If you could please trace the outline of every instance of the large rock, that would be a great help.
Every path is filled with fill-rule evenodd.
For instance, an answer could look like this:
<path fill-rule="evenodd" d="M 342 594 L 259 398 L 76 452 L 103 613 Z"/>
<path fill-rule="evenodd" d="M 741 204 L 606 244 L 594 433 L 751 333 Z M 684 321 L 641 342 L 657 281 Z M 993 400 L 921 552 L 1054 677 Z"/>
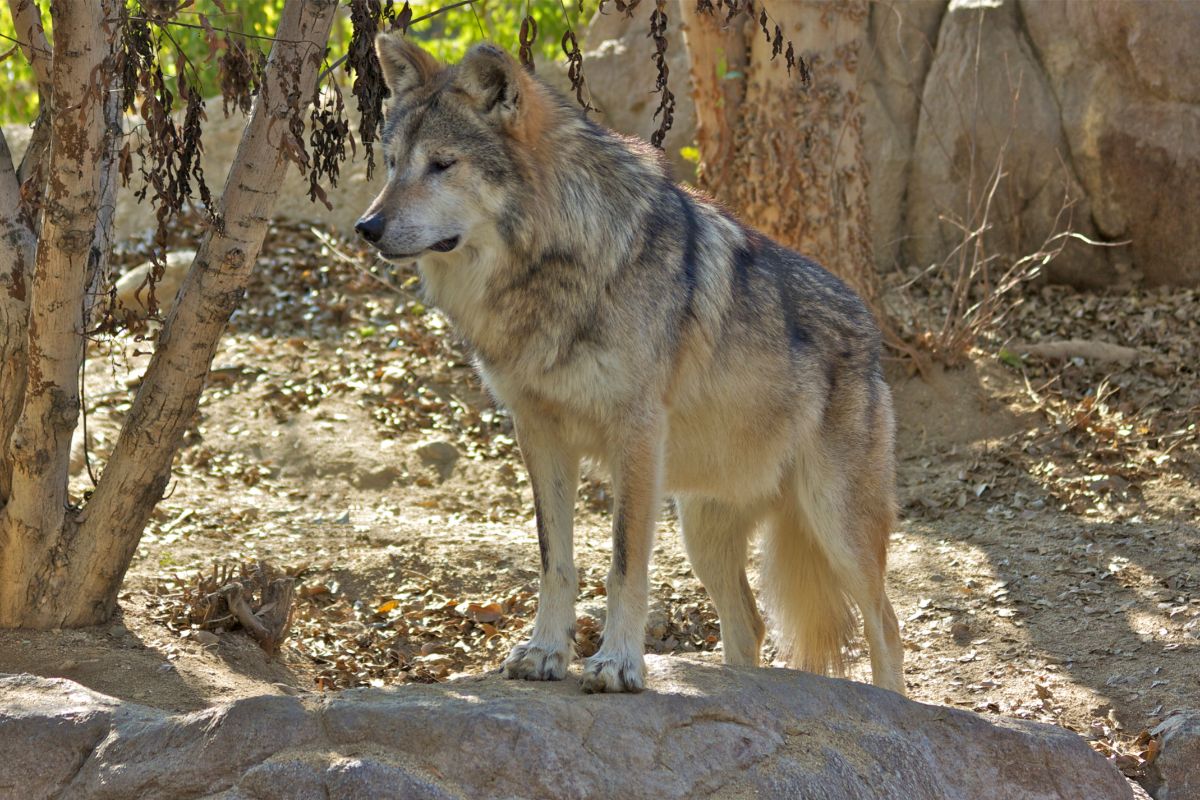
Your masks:
<path fill-rule="evenodd" d="M 0 798 L 219 798 L 223 800 L 337 798 L 634 798 L 761 797 L 883 799 L 1132 798 L 1126 781 L 1075 734 L 1045 724 L 981 717 L 965 711 L 916 703 L 874 687 L 784 670 L 720 668 L 669 657 L 649 657 L 651 691 L 638 695 L 582 695 L 574 678 L 558 684 L 507 682 L 496 676 L 389 690 L 355 690 L 325 697 L 258 696 L 183 716 L 116 701 L 64 680 L 11 675 L 0 680 Z"/>
<path fill-rule="evenodd" d="M 1020 7 L 1024 22 L 1061 108 L 1061 121 L 1075 168 L 1091 202 L 1095 224 L 1106 239 L 1132 241 L 1128 257 L 1151 283 L 1200 284 L 1200 225 L 1196 224 L 1196 209 L 1200 207 L 1200 51 L 1194 40 L 1200 28 L 1200 3 L 1115 2 L 1080 3 L 1069 0 L 1022 0 Z"/>
<path fill-rule="evenodd" d="M 1159 743 L 1159 754 L 1146 768 L 1146 784 L 1155 800 L 1184 800 L 1200 797 L 1200 711 L 1190 710 L 1172 713 L 1150 732 Z"/>
<path fill-rule="evenodd" d="M 875 258 L 881 269 L 891 269 L 900 258 L 900 246 L 904 236 L 904 209 L 920 112 L 922 91 L 933 55 L 947 0 L 910 0 L 904 4 L 874 3 L 869 7 L 868 36 L 872 45 L 863 66 L 864 147 L 870 162 L 869 196 L 872 213 L 872 235 Z"/>
<path fill-rule="evenodd" d="M 942 260 L 963 242 L 963 226 L 972 230 L 988 223 L 984 252 L 1001 256 L 993 271 L 1041 249 L 1049 237 L 1068 228 L 1093 239 L 1097 237 L 1087 196 L 1074 172 L 1055 97 L 1022 30 L 1016 0 L 952 0 L 942 20 L 935 55 L 925 80 L 907 200 L 907 251 L 913 263 L 924 265 Z M 1104 286 L 1116 277 L 1106 250 L 1091 249 L 1071 239 L 1047 270 L 1052 279 L 1077 285 Z M 1001 174 L 990 203 L 986 200 L 998 169 Z M 1064 204 L 1074 204 L 1069 214 L 1060 217 Z"/>

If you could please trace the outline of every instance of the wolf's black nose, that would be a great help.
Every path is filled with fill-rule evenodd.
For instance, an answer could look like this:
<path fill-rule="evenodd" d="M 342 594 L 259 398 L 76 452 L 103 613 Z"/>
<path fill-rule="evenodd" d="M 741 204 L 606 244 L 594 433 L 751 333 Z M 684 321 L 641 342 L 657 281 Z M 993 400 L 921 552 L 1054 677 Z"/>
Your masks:
<path fill-rule="evenodd" d="M 383 233 L 385 225 L 385 220 L 382 214 L 376 214 L 369 217 L 360 218 L 356 224 L 355 229 L 357 233 L 369 242 L 374 244 L 379 241 Z"/>

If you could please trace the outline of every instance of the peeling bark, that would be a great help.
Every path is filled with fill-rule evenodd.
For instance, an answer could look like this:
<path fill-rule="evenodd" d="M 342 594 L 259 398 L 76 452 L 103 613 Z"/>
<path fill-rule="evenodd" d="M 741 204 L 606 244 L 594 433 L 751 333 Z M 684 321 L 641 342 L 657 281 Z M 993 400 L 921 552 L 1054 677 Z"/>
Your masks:
<path fill-rule="evenodd" d="M 154 354 L 126 424 L 91 501 L 79 517 L 80 528 L 69 552 L 70 563 L 92 565 L 91 569 L 71 568 L 59 599 L 65 606 L 62 624 L 84 624 L 105 619 L 115 610 L 117 592 L 145 525 L 169 481 L 171 463 L 195 410 L 224 326 L 241 298 L 267 229 L 268 221 L 288 164 L 280 137 L 290 135 L 288 122 L 310 96 L 336 9 L 336 0 L 308 0 L 286 4 L 266 70 L 263 92 L 257 99 L 218 208 L 225 228 L 212 228 L 203 241 L 175 306 L 167 317 Z"/>
<path fill-rule="evenodd" d="M 97 624 L 115 610 L 117 592 L 149 516 L 169 481 L 171 463 L 199 401 L 210 364 L 226 322 L 242 297 L 287 167 L 287 154 L 304 150 L 290 142 L 312 92 L 337 6 L 336 0 L 291 0 L 285 5 L 260 92 L 217 210 L 220 221 L 203 239 L 180 296 L 163 327 L 155 353 L 112 456 L 87 507 L 80 512 L 68 507 L 66 487 L 71 434 L 78 416 L 78 372 L 84 346 L 83 331 L 92 288 L 101 282 L 110 252 L 120 110 L 102 84 L 114 74 L 103 62 L 112 57 L 117 31 L 95 21 L 116 19 L 122 0 L 52 4 L 57 55 L 53 62 L 52 135 L 43 210 L 33 279 L 34 227 L 20 201 L 19 180 L 5 149 L 0 155 L 0 312 L 0 380 L 0 557 L 0 627 L 52 627 Z M 6 435 L 6 419 L 21 406 L 11 438 Z M 24 393 L 18 386 L 19 364 L 25 363 Z M 5 465 L 11 465 L 11 486 L 4 485 Z M 27 0 L 10 0 L 14 4 L 28 14 Z"/>
<path fill-rule="evenodd" d="M 697 117 L 697 137 L 702 159 L 698 175 L 698 186 L 717 197 L 721 197 L 724 188 L 730 184 L 735 142 L 734 128 L 742 112 L 741 106 L 745 96 L 749 63 L 750 36 L 754 31 L 747 16 L 741 13 L 726 23 L 722 10 L 712 14 L 697 12 L 695 4 L 686 1 L 681 4 L 685 45 L 689 51 L 693 98 Z M 718 66 L 723 57 L 726 64 L 724 75 L 719 73 Z"/>
<path fill-rule="evenodd" d="M 26 335 L 29 305 L 29 288 L 36 245 L 36 240 L 29 220 L 23 213 L 18 180 L 6 139 L 0 131 L 0 513 L 4 508 L 11 491 L 11 465 L 5 456 L 10 438 L 18 418 L 25 384 L 25 361 Z M 6 549 L 6 542 L 0 538 L 0 553 Z"/>
<path fill-rule="evenodd" d="M 772 47 L 754 26 L 747 25 L 747 48 L 736 50 L 738 36 L 732 30 L 721 32 L 713 21 L 684 4 L 690 18 L 687 39 L 692 62 L 694 97 L 700 118 L 699 133 L 705 188 L 751 223 L 780 242 L 814 258 L 854 286 L 878 310 L 878 277 L 872 256 L 867 166 L 862 139 L 863 114 L 859 89 L 858 61 L 867 53 L 868 3 L 863 0 L 832 4 L 819 0 L 793 0 L 771 4 L 770 10 L 795 49 L 811 63 L 814 84 L 806 90 L 794 72 L 789 76 L 781 58 L 772 59 Z M 744 89 L 731 90 L 731 80 L 720 81 L 716 71 L 723 52 L 728 68 L 745 73 Z"/>
<path fill-rule="evenodd" d="M 116 25 L 97 25 L 96 20 L 115 17 L 120 0 L 102 0 L 90 3 L 54 4 L 52 11 L 59 51 L 51 75 L 54 87 L 49 176 L 30 291 L 25 360 L 25 382 L 22 407 L 7 447 L 12 470 L 10 494 L 0 521 L 7 537 L 0 559 L 0 625 L 28 620 L 23 613 L 42 605 L 34 595 L 53 589 L 63 533 L 69 528 L 67 493 L 70 442 L 79 412 L 78 377 L 83 354 L 83 295 L 102 193 L 100 166 L 106 154 L 103 101 L 109 92 L 118 35 Z"/>

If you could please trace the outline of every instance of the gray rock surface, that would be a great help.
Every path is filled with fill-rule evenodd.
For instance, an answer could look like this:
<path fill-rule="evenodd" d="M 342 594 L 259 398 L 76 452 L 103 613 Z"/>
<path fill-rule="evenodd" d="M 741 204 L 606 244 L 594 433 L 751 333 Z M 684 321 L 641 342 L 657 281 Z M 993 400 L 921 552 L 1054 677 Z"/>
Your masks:
<path fill-rule="evenodd" d="M 1002 255 L 996 270 L 1042 248 L 1048 238 L 1067 227 L 1092 239 L 1097 237 L 1087 196 L 1074 173 L 1060 119 L 1058 103 L 1027 39 L 1022 34 L 1016 0 L 953 0 L 942 19 L 935 55 L 925 78 L 907 199 L 907 240 L 910 263 L 924 265 L 941 260 L 964 240 L 960 222 L 970 229 L 991 225 L 984 237 L 987 253 Z M 1072 240 L 1048 268 L 1052 279 L 1077 285 L 1104 286 L 1116 278 L 1105 250 L 1094 250 Z M 997 170 L 1002 172 L 991 203 L 984 202 Z M 1075 203 L 1069 216 L 1057 219 L 1065 203 Z"/>
<path fill-rule="evenodd" d="M 1070 146 L 1070 157 L 1089 198 L 1095 223 L 1103 238 L 1132 241 L 1127 253 L 1122 254 L 1153 283 L 1200 285 L 1200 261 L 1189 255 L 1200 248 L 1200 225 L 1196 225 L 1196 209 L 1200 207 L 1200 50 L 1194 42 L 1200 27 L 1200 3 L 1115 2 L 1079 3 L 1069 0 L 1022 0 L 1020 7 L 1023 24 L 1060 106 L 1062 129 Z"/>
<path fill-rule="evenodd" d="M 63 679 L 5 676 L 0 686 L 0 798 L 173 798 L 239 800 L 351 798 L 743 798 L 758 797 L 883 799 L 1087 798 L 1093 800 L 1134 797 L 1124 779 L 1072 732 L 1038 723 L 986 718 L 965 711 L 921 704 L 869 686 L 778 669 L 732 669 L 652 655 L 648 660 L 651 690 L 639 695 L 582 695 L 574 678 L 555 684 L 512 682 L 491 676 L 439 685 L 353 691 L 327 696 L 249 698 L 191 714 L 173 714 L 108 698 Z"/>
<path fill-rule="evenodd" d="M 1158 740 L 1160 748 L 1158 757 L 1147 766 L 1147 778 L 1145 782 L 1155 800 L 1189 800 L 1200 797 L 1200 711 L 1190 710 L 1175 712 L 1150 731 Z"/>
<path fill-rule="evenodd" d="M 904 233 L 904 212 L 908 185 L 913 165 L 912 158 L 921 110 L 922 89 L 933 57 L 947 0 L 911 0 L 902 4 L 872 3 L 868 22 L 871 50 L 863 65 L 864 147 L 869 156 L 871 170 L 869 192 L 872 212 L 873 244 L 876 261 L 881 269 L 889 269 L 899 260 Z"/>

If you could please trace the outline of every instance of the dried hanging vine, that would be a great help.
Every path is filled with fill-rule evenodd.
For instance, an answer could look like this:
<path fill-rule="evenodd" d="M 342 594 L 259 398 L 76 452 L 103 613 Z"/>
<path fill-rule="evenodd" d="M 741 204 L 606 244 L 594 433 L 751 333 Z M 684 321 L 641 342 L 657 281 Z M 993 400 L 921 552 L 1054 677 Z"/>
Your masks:
<path fill-rule="evenodd" d="M 519 61 L 529 73 L 534 72 L 533 47 L 536 43 L 538 30 L 537 22 L 529 11 L 528 2 L 526 8 L 526 13 L 521 22 L 519 33 Z"/>
<path fill-rule="evenodd" d="M 655 7 L 650 17 L 650 35 L 655 45 L 654 59 L 657 71 L 655 90 L 660 93 L 660 102 L 653 115 L 657 119 L 661 115 L 659 128 L 651 135 L 651 144 L 661 149 L 665 136 L 673 125 L 675 106 L 675 96 L 669 87 L 669 67 L 666 56 L 668 45 L 666 34 L 667 29 L 666 0 L 656 0 Z"/>
<path fill-rule="evenodd" d="M 377 0 L 350 0 L 349 4 L 352 27 L 352 34 L 345 59 L 345 71 L 354 78 L 350 89 L 357 102 L 357 108 L 360 115 L 359 138 L 364 147 L 367 160 L 367 179 L 372 179 L 374 172 L 374 146 L 383 117 L 383 104 L 387 91 L 374 47 L 374 40 L 384 22 L 405 31 L 413 15 L 409 3 L 405 3 L 398 18 L 395 14 L 391 0 L 383 4 Z"/>
<path fill-rule="evenodd" d="M 724 13 L 724 24 L 729 24 L 738 14 L 745 14 L 758 25 L 772 49 L 772 60 L 783 54 L 789 76 L 795 69 L 806 88 L 811 84 L 810 65 L 797 55 L 792 42 L 784 37 L 782 28 L 769 13 L 764 4 L 755 4 L 754 0 L 695 0 L 697 13 L 715 17 L 720 13 Z M 651 143 L 660 149 L 674 121 L 675 97 L 669 86 L 669 67 L 667 61 L 668 41 L 666 37 L 668 18 L 666 12 L 666 0 L 655 0 L 655 7 L 650 16 L 650 26 L 648 34 L 654 42 L 655 51 L 652 57 L 657 70 L 655 90 L 660 96 L 659 103 L 654 113 L 655 120 L 661 117 L 660 125 L 651 136 Z M 618 12 L 631 17 L 641 0 L 599 0 L 599 11 L 604 14 L 606 4 L 612 2 Z"/>

